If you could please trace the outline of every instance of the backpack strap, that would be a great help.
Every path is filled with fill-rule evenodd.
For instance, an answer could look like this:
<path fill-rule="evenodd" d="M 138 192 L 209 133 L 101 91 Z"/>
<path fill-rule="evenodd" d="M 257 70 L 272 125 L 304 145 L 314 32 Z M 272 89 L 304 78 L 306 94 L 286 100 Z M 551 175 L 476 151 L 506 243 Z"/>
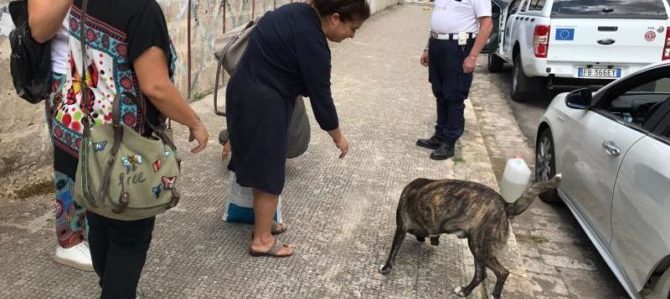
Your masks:
<path fill-rule="evenodd" d="M 223 55 L 219 60 L 218 58 L 218 63 L 215 82 L 214 97 L 214 110 L 216 115 L 224 116 L 225 118 L 226 114 L 224 111 L 219 111 L 218 108 L 218 97 L 219 83 L 221 79 L 222 74 L 223 58 L 224 60 Z"/>

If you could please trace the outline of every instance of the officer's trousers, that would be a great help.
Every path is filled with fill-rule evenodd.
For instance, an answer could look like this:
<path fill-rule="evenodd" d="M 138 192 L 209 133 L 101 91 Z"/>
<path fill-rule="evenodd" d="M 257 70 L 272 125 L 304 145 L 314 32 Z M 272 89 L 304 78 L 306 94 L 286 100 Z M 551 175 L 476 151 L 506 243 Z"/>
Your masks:
<path fill-rule="evenodd" d="M 469 54 L 474 43 L 473 39 L 468 40 L 467 44 L 463 46 L 459 46 L 457 40 L 439 40 L 431 38 L 429 44 L 429 80 L 431 83 L 433 93 L 437 101 L 437 119 L 434 136 L 442 142 L 453 144 L 460 138 L 463 133 L 465 124 L 464 115 L 464 101 L 468 96 L 469 91 L 473 77 L 472 73 L 466 75 L 463 71 L 463 61 Z"/>

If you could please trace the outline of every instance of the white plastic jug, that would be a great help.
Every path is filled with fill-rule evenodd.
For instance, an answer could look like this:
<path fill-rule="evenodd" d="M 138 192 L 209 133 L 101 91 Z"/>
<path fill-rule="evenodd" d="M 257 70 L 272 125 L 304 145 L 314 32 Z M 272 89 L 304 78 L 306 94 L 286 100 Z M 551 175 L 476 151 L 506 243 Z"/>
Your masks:
<path fill-rule="evenodd" d="M 531 172 L 524 160 L 518 156 L 507 161 L 500 188 L 501 194 L 507 203 L 514 203 L 523 193 L 525 191 L 530 179 Z"/>

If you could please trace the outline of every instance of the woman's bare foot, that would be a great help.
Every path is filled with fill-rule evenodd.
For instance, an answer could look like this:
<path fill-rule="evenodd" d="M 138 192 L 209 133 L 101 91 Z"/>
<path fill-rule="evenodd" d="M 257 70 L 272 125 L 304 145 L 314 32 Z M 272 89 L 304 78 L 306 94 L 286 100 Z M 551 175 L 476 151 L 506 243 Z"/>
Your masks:
<path fill-rule="evenodd" d="M 294 254 L 294 246 L 289 244 L 285 244 L 270 235 L 270 237 L 262 241 L 261 238 L 253 237 L 252 242 L 249 249 L 249 254 L 253 256 L 261 256 L 282 257 L 286 257 L 290 256 Z"/>

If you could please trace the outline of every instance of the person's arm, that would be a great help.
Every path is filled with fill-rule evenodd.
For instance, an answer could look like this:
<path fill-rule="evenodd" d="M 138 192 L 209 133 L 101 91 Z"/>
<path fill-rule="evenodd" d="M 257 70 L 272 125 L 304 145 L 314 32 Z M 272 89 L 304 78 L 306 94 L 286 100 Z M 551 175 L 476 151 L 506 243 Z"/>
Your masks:
<path fill-rule="evenodd" d="M 133 65 L 142 93 L 147 96 L 149 100 L 164 116 L 190 128 L 191 134 L 189 141 L 197 140 L 198 146 L 191 150 L 194 154 L 206 148 L 208 137 L 208 132 L 195 112 L 182 97 L 172 82 L 169 77 L 166 53 L 160 48 L 153 46 L 146 50 L 137 58 L 133 61 Z"/>
<path fill-rule="evenodd" d="M 33 39 L 40 43 L 43 43 L 53 38 L 58 31 L 64 19 L 67 14 L 72 3 L 72 0 L 28 0 L 28 23 Z"/>
<path fill-rule="evenodd" d="M 313 32 L 305 32 L 297 35 L 298 40 L 297 42 L 298 46 L 296 55 L 305 85 L 308 91 L 313 112 L 320 128 L 328 132 L 336 146 L 341 151 L 340 158 L 343 158 L 347 154 L 349 146 L 347 141 L 339 126 L 339 120 L 332 96 L 331 89 L 331 60 L 330 51 L 327 44 L 320 33 L 316 34 Z"/>
<path fill-rule="evenodd" d="M 493 26 L 492 22 L 492 18 L 489 16 L 486 16 L 478 18 L 479 24 L 479 31 L 472 48 L 469 54 L 465 59 L 463 65 L 463 69 L 465 73 L 472 73 L 474 69 L 478 55 L 480 54 L 482 50 L 485 46 L 492 31 Z"/>

